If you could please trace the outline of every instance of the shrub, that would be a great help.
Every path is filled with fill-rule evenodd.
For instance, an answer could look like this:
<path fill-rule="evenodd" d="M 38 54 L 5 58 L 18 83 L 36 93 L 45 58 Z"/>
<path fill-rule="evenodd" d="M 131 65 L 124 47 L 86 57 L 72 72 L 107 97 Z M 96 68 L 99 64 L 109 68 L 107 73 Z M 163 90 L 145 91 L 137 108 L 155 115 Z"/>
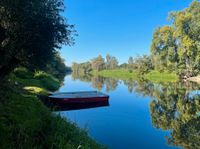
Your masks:
<path fill-rule="evenodd" d="M 36 79 L 40 80 L 40 81 L 42 84 L 42 86 L 51 91 L 54 91 L 58 89 L 60 85 L 60 81 L 56 78 L 51 75 L 46 73 L 42 71 L 38 71 L 34 73 L 34 79 Z"/>
<path fill-rule="evenodd" d="M 34 78 L 39 79 L 43 79 L 44 78 L 49 77 L 51 76 L 43 71 L 36 71 L 34 74 Z"/>
<path fill-rule="evenodd" d="M 14 71 L 14 74 L 18 77 L 23 79 L 27 79 L 32 77 L 32 73 L 27 70 L 27 69 L 23 67 L 18 67 L 20 68 L 16 68 Z"/>
<path fill-rule="evenodd" d="M 133 71 L 134 70 L 129 70 L 129 73 L 132 73 Z"/>

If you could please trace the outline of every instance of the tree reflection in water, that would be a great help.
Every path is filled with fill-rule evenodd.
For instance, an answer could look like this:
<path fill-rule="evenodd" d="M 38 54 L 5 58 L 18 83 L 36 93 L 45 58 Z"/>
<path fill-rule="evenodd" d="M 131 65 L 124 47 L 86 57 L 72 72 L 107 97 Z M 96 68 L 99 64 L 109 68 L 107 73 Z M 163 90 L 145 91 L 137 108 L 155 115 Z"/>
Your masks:
<path fill-rule="evenodd" d="M 150 108 L 152 123 L 154 127 L 164 130 L 170 130 L 171 134 L 170 137 L 166 137 L 168 144 L 181 147 L 187 149 L 196 149 L 200 148 L 200 95 L 191 92 L 200 88 L 197 84 L 188 82 L 186 83 L 178 82 L 180 83 L 164 83 L 156 84 L 146 81 L 136 81 L 133 88 L 134 92 L 141 94 L 145 96 L 149 96 L 153 99 L 150 103 Z M 129 81 L 128 85 L 132 84 Z"/>
<path fill-rule="evenodd" d="M 104 87 L 105 87 L 107 92 L 109 92 L 115 90 L 117 88 L 118 84 L 119 81 L 116 79 L 111 78 L 107 78 L 100 76 L 83 75 L 81 75 L 79 73 L 79 75 L 75 73 L 72 73 L 72 76 L 73 80 L 79 79 L 80 80 L 84 82 L 91 82 L 92 86 L 93 87 L 99 90 L 100 90 Z"/>
<path fill-rule="evenodd" d="M 190 85 L 188 86 L 181 83 L 176 83 L 178 84 L 172 84 L 166 85 L 161 87 L 161 91 L 156 93 L 155 97 L 151 103 L 150 104 L 150 108 L 152 120 L 153 125 L 158 128 L 160 128 L 164 130 L 171 130 L 171 136 L 167 138 L 168 143 L 172 145 L 180 146 L 187 149 L 195 149 L 200 148 L 200 97 L 198 94 L 190 96 L 191 91 L 194 90 L 198 90 L 199 88 L 195 85 Z"/>
<path fill-rule="evenodd" d="M 150 105 L 151 118 L 153 126 L 159 129 L 165 130 L 169 130 L 172 134 L 168 137 L 166 137 L 168 144 L 181 147 L 187 149 L 196 149 L 200 148 L 200 95 L 197 94 L 197 92 L 191 92 L 196 91 L 200 89 L 200 86 L 194 83 L 187 82 L 185 83 L 181 82 L 173 83 L 153 83 L 146 80 L 135 80 L 129 79 L 123 81 L 127 87 L 129 92 L 131 93 L 133 92 L 144 96 L 148 96 L 152 98 Z M 91 82 L 93 87 L 101 90 L 105 86 L 107 92 L 112 91 L 116 89 L 119 81 L 115 79 L 101 77 L 99 76 L 91 77 L 93 76 L 82 76 L 72 75 L 74 79 L 79 79 L 82 81 Z"/>

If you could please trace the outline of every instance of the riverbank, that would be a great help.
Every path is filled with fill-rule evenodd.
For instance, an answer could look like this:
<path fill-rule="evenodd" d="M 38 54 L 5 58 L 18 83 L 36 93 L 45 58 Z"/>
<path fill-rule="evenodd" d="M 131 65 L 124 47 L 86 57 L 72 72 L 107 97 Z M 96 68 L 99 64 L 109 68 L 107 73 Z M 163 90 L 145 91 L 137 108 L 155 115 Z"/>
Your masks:
<path fill-rule="evenodd" d="M 27 148 L 68 148 L 72 149 L 83 148 L 92 148 L 96 149 L 105 147 L 100 145 L 88 136 L 87 132 L 81 129 L 74 124 L 56 114 L 52 113 L 38 98 L 39 95 L 47 95 L 49 91 L 54 91 L 58 89 L 61 85 L 61 81 L 51 75 L 41 71 L 34 73 L 32 73 L 24 69 L 18 69 L 13 73 L 11 74 L 8 81 L 1 84 L 0 97 L 0 149 L 15 148 L 19 148 L 23 149 Z"/>
<path fill-rule="evenodd" d="M 131 79 L 136 80 L 140 77 L 142 76 L 138 76 L 136 72 L 135 71 L 131 71 L 126 69 L 118 69 L 116 70 L 103 70 L 98 72 L 96 71 L 92 71 L 91 74 L 94 75 L 99 75 L 105 77 L 109 77 L 117 79 L 126 80 Z M 174 82 L 178 81 L 178 76 L 174 73 L 164 72 L 152 71 L 148 73 L 143 76 L 143 78 L 148 80 L 152 82 Z"/>

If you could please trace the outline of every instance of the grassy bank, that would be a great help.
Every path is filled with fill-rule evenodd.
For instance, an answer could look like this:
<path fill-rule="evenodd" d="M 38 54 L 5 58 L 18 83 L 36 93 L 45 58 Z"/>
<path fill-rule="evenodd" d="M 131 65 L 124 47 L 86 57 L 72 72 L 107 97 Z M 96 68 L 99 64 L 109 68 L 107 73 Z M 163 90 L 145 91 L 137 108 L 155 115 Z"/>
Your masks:
<path fill-rule="evenodd" d="M 87 133 L 83 130 L 77 127 L 76 125 L 57 115 L 52 113 L 38 98 L 38 95 L 46 94 L 50 91 L 54 91 L 57 90 L 61 82 L 57 79 L 50 75 L 43 72 L 31 73 L 23 69 L 19 69 L 15 71 L 15 73 L 11 74 L 9 81 L 1 84 L 0 95 L 0 148 L 2 149 L 17 148 L 24 149 L 28 148 L 33 149 L 45 148 L 60 149 L 90 149 L 103 148 L 103 147 L 90 138 Z"/>
<path fill-rule="evenodd" d="M 98 72 L 96 71 L 92 71 L 91 74 L 94 75 L 99 75 L 105 77 L 109 77 L 117 79 L 121 79 L 124 80 L 128 79 L 132 78 L 130 79 L 135 79 L 137 78 L 137 74 L 133 71 L 125 70 L 102 70 L 104 71 L 100 71 Z"/>
<path fill-rule="evenodd" d="M 174 82 L 178 81 L 178 76 L 174 73 L 164 72 L 153 71 L 149 72 L 149 73 L 145 75 L 145 78 L 153 82 Z"/>
<path fill-rule="evenodd" d="M 112 78 L 126 80 L 131 79 L 135 80 L 140 79 L 138 78 L 142 76 L 138 76 L 136 72 L 134 71 L 132 71 L 121 69 L 117 70 L 105 70 L 97 72 L 98 71 L 92 71 L 92 75 L 99 75 L 105 77 L 110 77 Z M 175 73 L 163 72 L 162 73 L 157 71 L 152 71 L 148 73 L 143 76 L 145 80 L 146 79 L 149 80 L 153 82 L 176 82 L 178 79 L 178 77 Z"/>

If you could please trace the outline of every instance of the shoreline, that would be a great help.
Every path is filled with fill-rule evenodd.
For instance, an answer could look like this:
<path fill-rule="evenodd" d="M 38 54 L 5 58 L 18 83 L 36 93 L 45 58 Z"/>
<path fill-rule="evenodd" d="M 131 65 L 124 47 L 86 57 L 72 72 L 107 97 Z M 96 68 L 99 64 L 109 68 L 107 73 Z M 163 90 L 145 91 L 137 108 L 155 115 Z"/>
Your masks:
<path fill-rule="evenodd" d="M 117 69 L 113 70 L 103 70 L 98 72 L 96 71 L 92 71 L 91 74 L 95 76 L 96 75 L 102 76 L 105 77 L 110 77 L 112 78 L 125 80 L 132 79 L 136 80 L 141 78 L 146 79 L 152 82 L 175 82 L 179 80 L 177 75 L 174 73 L 165 72 L 151 71 L 143 75 L 142 77 L 137 75 L 137 72 L 133 71 L 130 72 L 129 70 Z"/>

